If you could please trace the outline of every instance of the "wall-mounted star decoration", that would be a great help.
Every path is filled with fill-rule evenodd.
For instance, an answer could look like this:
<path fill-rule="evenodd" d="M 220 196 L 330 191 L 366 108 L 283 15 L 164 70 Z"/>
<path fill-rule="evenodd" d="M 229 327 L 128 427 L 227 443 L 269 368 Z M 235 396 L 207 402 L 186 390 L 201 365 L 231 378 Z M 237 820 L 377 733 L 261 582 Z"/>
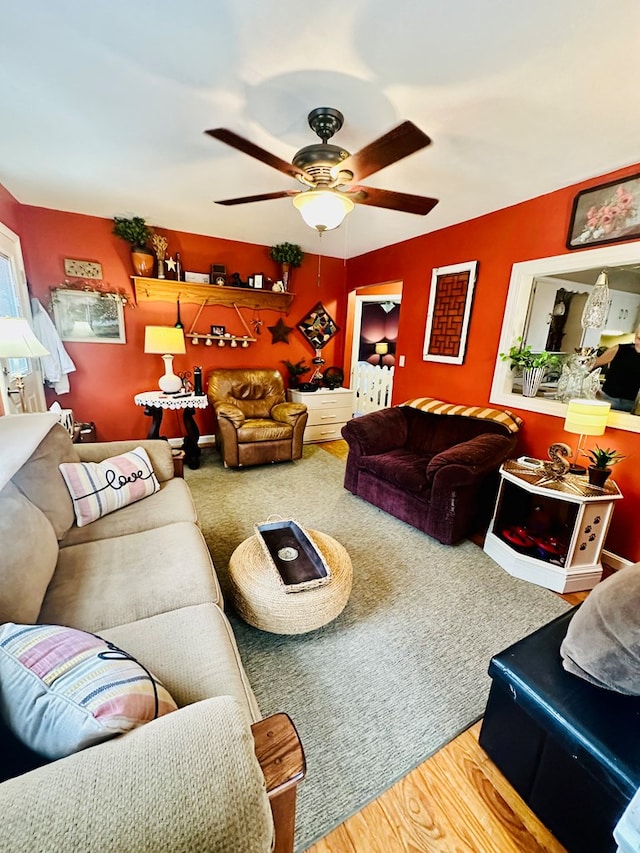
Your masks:
<path fill-rule="evenodd" d="M 267 327 L 272 335 L 272 343 L 283 342 L 287 344 L 289 343 L 288 338 L 289 334 L 293 331 L 293 327 L 288 327 L 284 322 L 282 318 L 279 318 L 277 323 L 273 326 Z"/>

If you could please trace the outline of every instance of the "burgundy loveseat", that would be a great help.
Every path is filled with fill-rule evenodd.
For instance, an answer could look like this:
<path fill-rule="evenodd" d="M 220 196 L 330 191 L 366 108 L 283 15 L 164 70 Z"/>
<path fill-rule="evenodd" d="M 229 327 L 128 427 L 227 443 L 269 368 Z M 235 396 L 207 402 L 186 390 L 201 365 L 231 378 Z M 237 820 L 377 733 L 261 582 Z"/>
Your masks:
<path fill-rule="evenodd" d="M 351 420 L 342 428 L 342 434 L 349 446 L 344 485 L 351 492 L 445 544 L 453 544 L 490 518 L 498 483 L 498 470 L 503 461 L 514 455 L 521 419 L 509 412 L 483 408 L 456 406 L 428 398 L 420 398 L 398 406 L 374 412 Z"/>

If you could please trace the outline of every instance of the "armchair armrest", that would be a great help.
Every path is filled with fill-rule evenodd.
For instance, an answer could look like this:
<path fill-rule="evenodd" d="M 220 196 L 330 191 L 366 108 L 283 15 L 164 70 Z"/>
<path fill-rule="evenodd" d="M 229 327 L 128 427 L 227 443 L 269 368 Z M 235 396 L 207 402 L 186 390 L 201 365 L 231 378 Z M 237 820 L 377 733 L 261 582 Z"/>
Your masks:
<path fill-rule="evenodd" d="M 264 780 L 255 752 L 251 729 L 244 710 L 232 697 L 222 696 L 189 705 L 122 736 L 0 784 L 0 808 L 4 817 L 0 831 L 0 849 L 9 851 L 74 850 L 95 853 L 107 851 L 182 850 L 212 851 L 231 850 L 241 853 L 270 853 L 273 840 L 273 822 Z"/>
<path fill-rule="evenodd" d="M 342 435 L 349 445 L 349 452 L 358 456 L 367 455 L 375 455 L 403 447 L 407 439 L 407 422 L 403 413 L 397 406 L 367 414 L 349 421 L 342 429 Z"/>
<path fill-rule="evenodd" d="M 241 427 L 245 420 L 245 416 L 242 410 L 237 406 L 229 402 L 226 401 L 222 402 L 218 402 L 214 404 L 214 409 L 218 418 L 224 418 L 230 421 L 236 429 Z"/>
<path fill-rule="evenodd" d="M 285 423 L 288 423 L 293 426 L 300 417 L 308 411 L 306 405 L 298 403 L 283 402 L 273 406 L 271 410 L 271 416 L 274 420 Z"/>
<path fill-rule="evenodd" d="M 159 439 L 144 439 L 91 443 L 85 444 L 81 443 L 74 445 L 82 462 L 100 462 L 114 456 L 129 452 L 138 447 L 144 448 L 148 454 L 159 483 L 172 479 L 174 475 L 172 448 L 167 441 Z"/>
<path fill-rule="evenodd" d="M 456 480 L 468 481 L 484 473 L 497 468 L 504 461 L 515 446 L 515 438 L 511 436 L 492 434 L 483 434 L 453 446 L 435 455 L 429 462 L 426 470 L 428 482 L 432 482 L 438 473 L 448 466 L 455 466 L 464 470 L 459 472 Z"/>

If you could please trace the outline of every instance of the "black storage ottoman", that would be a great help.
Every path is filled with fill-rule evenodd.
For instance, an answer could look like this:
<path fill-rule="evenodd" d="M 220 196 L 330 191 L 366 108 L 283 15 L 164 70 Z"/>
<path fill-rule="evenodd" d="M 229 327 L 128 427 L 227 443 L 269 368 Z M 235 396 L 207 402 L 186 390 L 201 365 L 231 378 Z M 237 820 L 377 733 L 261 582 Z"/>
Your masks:
<path fill-rule="evenodd" d="M 561 663 L 560 646 L 576 607 L 492 658 L 489 668 L 492 684 L 480 735 L 480 744 L 531 809 L 571 853 L 615 853 L 616 846 L 612 832 L 626 806 L 640 786 L 640 699 L 601 689 L 565 671 Z"/>

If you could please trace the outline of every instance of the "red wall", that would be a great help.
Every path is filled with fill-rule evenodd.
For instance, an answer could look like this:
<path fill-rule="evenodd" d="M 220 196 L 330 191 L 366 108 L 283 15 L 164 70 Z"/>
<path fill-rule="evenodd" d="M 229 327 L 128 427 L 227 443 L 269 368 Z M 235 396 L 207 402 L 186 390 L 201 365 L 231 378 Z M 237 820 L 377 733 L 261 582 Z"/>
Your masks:
<path fill-rule="evenodd" d="M 21 205 L 0 183 L 0 222 L 17 234 L 21 234 L 21 226 L 20 217 Z"/>
<path fill-rule="evenodd" d="M 541 196 L 518 205 L 352 259 L 347 266 L 349 290 L 379 282 L 400 279 L 404 284 L 396 356 L 406 354 L 405 368 L 396 367 L 393 401 L 397 403 L 414 396 L 431 396 L 448 401 L 482 405 L 488 402 L 512 265 L 527 260 L 567 253 L 565 243 L 573 200 L 578 190 L 638 172 L 638 164 L 623 170 Z M 422 356 L 431 274 L 433 268 L 477 259 L 479 264 L 464 365 L 454 366 L 422 361 Z M 604 440 L 629 457 L 615 468 L 615 477 L 625 496 L 616 506 L 606 548 L 631 560 L 640 561 L 640 541 L 636 535 L 635 518 L 640 492 L 640 482 L 634 477 L 635 466 L 640 460 L 640 435 L 626 431 L 609 429 Z M 546 458 L 548 446 L 553 442 L 567 439 L 559 418 L 521 411 L 525 423 L 520 450 L 530 455 Z"/>
<path fill-rule="evenodd" d="M 70 375 L 71 393 L 59 397 L 47 390 L 48 404 L 57 399 L 63 407 L 73 409 L 76 420 L 95 421 L 99 441 L 145 436 L 150 422 L 132 400 L 136 393 L 156 388 L 158 379 L 165 369 L 160 356 L 143 354 L 145 325 L 173 325 L 176 321 L 175 303 L 134 303 L 129 244 L 112 235 L 112 220 L 33 207 L 21 207 L 23 253 L 31 294 L 39 299 L 47 309 L 50 303 L 50 289 L 64 283 L 64 258 L 97 261 L 102 264 L 104 281 L 114 290 L 124 292 L 132 298 L 125 309 L 126 344 L 64 343 L 78 370 Z M 204 381 L 212 367 L 273 367 L 288 375 L 281 360 L 296 362 L 304 357 L 308 365 L 315 354 L 295 326 L 320 299 L 340 329 L 344 329 L 346 308 L 344 263 L 336 259 L 323 258 L 321 282 L 317 285 L 317 256 L 307 254 L 301 267 L 291 272 L 290 288 L 296 295 L 285 323 L 293 328 L 288 343 L 273 343 L 269 328 L 283 315 L 269 309 L 257 312 L 263 323 L 261 333 L 248 349 L 187 344 L 187 355 L 174 357 L 174 372 L 192 370 L 195 364 L 202 366 Z M 250 273 L 261 272 L 275 279 L 279 277 L 278 266 L 269 258 L 268 247 L 160 229 L 169 238 L 168 254 L 179 251 L 185 270 L 208 273 L 212 262 L 225 264 L 228 272 L 238 271 L 244 281 Z M 244 334 L 234 309 L 211 305 L 203 310 L 195 330 L 206 332 L 211 324 L 220 324 L 236 334 Z M 344 331 L 340 333 L 322 349 L 327 365 L 342 365 Z M 169 411 L 163 419 L 162 432 L 171 438 L 182 434 L 177 414 Z M 195 413 L 202 435 L 214 432 L 213 416 L 209 409 Z M 180 316 L 188 332 L 200 306 L 183 303 Z M 240 309 L 247 322 L 254 316 L 250 309 Z"/>

